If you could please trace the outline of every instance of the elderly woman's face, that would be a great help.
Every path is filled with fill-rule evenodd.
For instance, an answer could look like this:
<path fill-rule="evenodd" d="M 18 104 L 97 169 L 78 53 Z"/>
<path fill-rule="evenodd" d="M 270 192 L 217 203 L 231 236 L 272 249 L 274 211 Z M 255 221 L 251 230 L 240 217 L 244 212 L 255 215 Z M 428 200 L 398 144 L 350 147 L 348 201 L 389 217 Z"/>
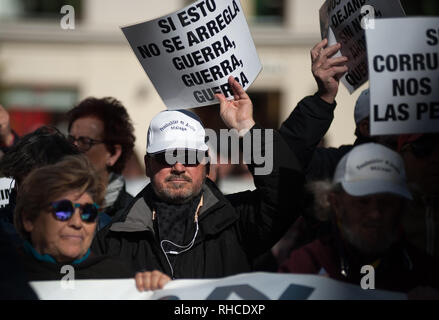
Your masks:
<path fill-rule="evenodd" d="M 88 250 L 91 244 L 96 226 L 96 222 L 83 222 L 80 216 L 81 208 L 76 208 L 73 215 L 68 221 L 61 221 L 57 220 L 49 209 L 40 213 L 35 221 L 23 220 L 26 231 L 30 233 L 33 246 L 39 254 L 49 254 L 58 262 L 67 262 L 78 259 L 84 256 Z M 69 200 L 73 203 L 82 205 L 93 202 L 92 198 L 86 193 L 80 194 L 75 191 L 73 191 L 55 200 L 55 202 L 64 199 Z"/>

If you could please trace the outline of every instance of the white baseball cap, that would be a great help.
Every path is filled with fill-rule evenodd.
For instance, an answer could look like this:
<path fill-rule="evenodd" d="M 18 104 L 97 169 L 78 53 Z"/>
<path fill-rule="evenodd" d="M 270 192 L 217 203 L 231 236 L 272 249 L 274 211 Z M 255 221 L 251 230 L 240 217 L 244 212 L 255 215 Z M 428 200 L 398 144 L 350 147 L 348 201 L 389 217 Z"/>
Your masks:
<path fill-rule="evenodd" d="M 206 136 L 205 130 L 199 117 L 195 114 L 186 110 L 167 110 L 161 112 L 152 119 L 148 130 L 147 143 L 147 154 L 154 154 L 168 150 L 185 149 L 207 151 L 208 147 L 205 142 Z"/>
<path fill-rule="evenodd" d="M 391 193 L 409 199 L 413 199 L 407 187 L 406 178 L 403 160 L 399 154 L 388 148 L 376 143 L 367 143 L 355 147 L 341 159 L 337 166 L 333 181 L 334 184 L 341 183 L 345 191 L 352 196 L 363 196 L 382 193 Z"/>
<path fill-rule="evenodd" d="M 370 116 L 370 95 L 369 88 L 362 92 L 356 102 L 355 108 L 354 111 L 354 115 L 355 123 L 357 124 L 364 119 Z"/>

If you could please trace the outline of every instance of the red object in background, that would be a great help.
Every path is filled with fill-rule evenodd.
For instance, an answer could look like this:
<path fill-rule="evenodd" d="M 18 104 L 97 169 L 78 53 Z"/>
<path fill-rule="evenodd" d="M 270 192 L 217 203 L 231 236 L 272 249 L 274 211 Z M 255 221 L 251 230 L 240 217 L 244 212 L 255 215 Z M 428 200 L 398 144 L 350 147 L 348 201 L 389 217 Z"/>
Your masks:
<path fill-rule="evenodd" d="M 20 136 L 24 135 L 31 132 L 44 125 L 48 125 L 51 123 L 52 117 L 50 113 L 46 111 L 38 110 L 9 110 L 11 126 L 12 129 Z"/>

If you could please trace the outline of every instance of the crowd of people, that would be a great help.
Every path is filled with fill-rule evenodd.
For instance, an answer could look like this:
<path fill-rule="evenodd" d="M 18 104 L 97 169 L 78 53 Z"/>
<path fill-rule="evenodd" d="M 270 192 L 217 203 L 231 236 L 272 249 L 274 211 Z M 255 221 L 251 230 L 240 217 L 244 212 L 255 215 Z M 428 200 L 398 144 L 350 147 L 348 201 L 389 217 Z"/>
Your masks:
<path fill-rule="evenodd" d="M 370 91 L 364 90 L 356 103 L 354 117 L 357 139 L 353 144 L 334 148 L 317 147 L 333 121 L 340 76 L 347 71 L 347 57 L 333 57 L 340 48 L 340 43 L 329 47 L 326 38 L 311 50 L 312 72 L 317 84 L 317 93 L 301 100 L 278 130 L 274 130 L 272 137 L 257 145 L 255 137 L 266 130 L 254 122 L 252 100 L 235 79 L 230 77 L 229 84 L 234 94 L 234 100 L 228 100 L 221 94 L 216 95 L 220 105 L 220 117 L 229 129 L 236 129 L 242 139 L 264 153 L 272 150 L 273 169 L 266 175 L 254 174 L 260 164 L 253 161 L 247 164 L 256 186 L 256 190 L 224 195 L 218 188 L 211 170 L 205 129 L 198 115 L 186 110 L 162 111 L 150 123 L 144 160 L 147 175 L 151 182 L 133 198 L 127 193 L 122 171 L 133 150 L 135 139 L 130 118 L 121 102 L 113 98 L 86 98 L 68 113 L 68 137 L 52 127 L 43 127 L 20 138 L 11 128 L 7 111 L 0 107 L 1 175 L 16 180 L 8 205 L 0 210 L 0 249 L 4 257 L 1 268 L 2 298 L 37 299 L 27 283 L 31 280 L 60 280 L 64 274 L 59 271 L 65 265 L 74 266 L 76 279 L 134 278 L 138 291 L 159 289 L 174 279 L 218 278 L 256 270 L 319 275 L 360 286 L 363 265 L 374 267 L 376 288 L 407 293 L 415 297 L 439 298 L 439 277 L 437 273 L 439 250 L 439 141 L 437 133 L 394 136 L 371 136 L 369 130 Z M 187 131 L 168 123 L 186 123 Z M 177 151 L 178 157 L 170 163 L 168 155 Z"/>

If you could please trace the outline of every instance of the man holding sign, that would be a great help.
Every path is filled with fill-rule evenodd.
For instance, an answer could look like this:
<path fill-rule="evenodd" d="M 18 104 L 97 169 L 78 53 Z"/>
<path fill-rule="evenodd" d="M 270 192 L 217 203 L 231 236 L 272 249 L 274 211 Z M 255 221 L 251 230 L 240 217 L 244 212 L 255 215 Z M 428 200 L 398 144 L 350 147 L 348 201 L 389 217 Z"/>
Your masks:
<path fill-rule="evenodd" d="M 439 17 L 423 18 L 385 19 L 376 21 L 375 28 L 366 32 L 369 57 L 370 89 L 371 95 L 371 135 L 401 134 L 398 148 L 405 161 L 406 168 L 414 199 L 404 225 L 408 239 L 420 249 L 435 257 L 439 257 L 439 203 L 438 199 L 439 181 L 439 149 L 438 145 L 439 115 Z M 391 47 L 387 45 L 388 39 L 393 39 Z"/>
<path fill-rule="evenodd" d="M 135 263 L 138 269 L 161 270 L 173 278 L 216 278 L 250 271 L 253 260 L 267 250 L 282 236 L 290 224 L 298 217 L 303 207 L 303 186 L 304 180 L 295 157 L 277 133 L 268 138 L 262 129 L 257 128 L 253 119 L 253 105 L 248 95 L 234 78 L 230 76 L 229 85 L 233 90 L 234 100 L 228 101 L 223 94 L 219 94 L 221 118 L 228 127 L 237 130 L 246 143 L 250 143 L 252 151 L 259 148 L 265 153 L 272 151 L 273 169 L 269 175 L 257 175 L 258 166 L 253 159 L 248 166 L 254 177 L 256 190 L 224 196 L 213 182 L 206 177 L 209 167 L 206 154 L 205 131 L 198 117 L 194 114 L 183 110 L 161 112 L 151 122 L 148 134 L 147 152 L 145 159 L 147 173 L 152 182 L 139 193 L 119 222 L 112 224 L 98 233 L 93 248 L 98 252 L 120 256 Z M 260 132 L 264 140 L 256 144 Z M 176 159 L 172 157 L 176 150 L 178 155 Z"/>
<path fill-rule="evenodd" d="M 313 96 L 308 96 L 301 100 L 291 114 L 282 125 L 279 131 L 288 144 L 291 149 L 295 151 L 308 179 L 319 179 L 332 177 L 338 162 L 343 156 L 354 147 L 351 145 L 338 148 L 317 148 L 318 144 L 324 136 L 329 128 L 332 122 L 336 105 L 336 98 L 338 91 L 341 76 L 348 71 L 347 63 L 348 59 L 344 56 L 338 57 L 334 56 L 341 47 L 340 43 L 328 46 L 328 40 L 324 39 L 313 47 L 310 52 L 311 58 L 311 70 L 317 84 L 318 90 Z M 355 144 L 359 144 L 368 139 L 360 137 Z"/>

